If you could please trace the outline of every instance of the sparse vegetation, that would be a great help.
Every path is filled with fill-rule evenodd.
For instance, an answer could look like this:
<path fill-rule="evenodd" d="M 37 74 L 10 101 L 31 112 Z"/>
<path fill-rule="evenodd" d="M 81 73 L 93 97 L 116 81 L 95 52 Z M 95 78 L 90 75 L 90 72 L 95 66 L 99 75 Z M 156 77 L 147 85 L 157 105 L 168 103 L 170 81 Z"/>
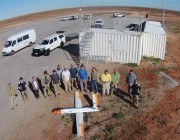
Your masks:
<path fill-rule="evenodd" d="M 168 67 L 164 66 L 159 66 L 157 72 L 159 72 L 164 71 L 168 69 Z"/>
<path fill-rule="evenodd" d="M 93 124 L 99 126 L 101 123 L 97 121 Z"/>
<path fill-rule="evenodd" d="M 100 136 L 97 134 L 93 135 L 95 136 L 91 136 L 90 140 L 100 140 Z"/>
<path fill-rule="evenodd" d="M 138 65 L 134 63 L 127 63 L 123 65 L 125 65 L 131 67 L 138 67 Z"/>
<path fill-rule="evenodd" d="M 110 124 L 105 126 L 106 131 L 108 131 L 111 135 L 115 129 L 116 125 L 114 124 Z"/>
<path fill-rule="evenodd" d="M 116 119 L 123 119 L 124 118 L 124 114 L 121 112 L 119 113 L 113 113 L 112 117 Z"/>
<path fill-rule="evenodd" d="M 110 109 L 108 107 L 104 107 L 103 106 L 102 111 L 108 111 Z"/>
<path fill-rule="evenodd" d="M 161 63 L 163 61 L 159 58 L 149 57 L 143 56 L 143 59 L 151 61 L 153 65 L 157 65 Z"/>

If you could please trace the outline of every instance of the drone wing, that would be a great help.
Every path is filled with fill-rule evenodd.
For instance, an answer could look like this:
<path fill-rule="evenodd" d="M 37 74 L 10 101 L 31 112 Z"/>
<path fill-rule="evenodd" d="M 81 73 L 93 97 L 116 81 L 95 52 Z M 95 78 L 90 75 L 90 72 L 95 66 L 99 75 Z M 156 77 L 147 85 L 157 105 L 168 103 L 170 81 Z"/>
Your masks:
<path fill-rule="evenodd" d="M 83 117 L 83 113 L 82 112 L 78 112 L 77 114 L 76 112 L 76 122 L 77 134 L 80 138 L 80 136 L 83 137 L 84 137 L 84 126 Z M 75 108 L 82 108 L 81 97 L 81 93 L 78 91 L 76 91 L 75 94 Z"/>

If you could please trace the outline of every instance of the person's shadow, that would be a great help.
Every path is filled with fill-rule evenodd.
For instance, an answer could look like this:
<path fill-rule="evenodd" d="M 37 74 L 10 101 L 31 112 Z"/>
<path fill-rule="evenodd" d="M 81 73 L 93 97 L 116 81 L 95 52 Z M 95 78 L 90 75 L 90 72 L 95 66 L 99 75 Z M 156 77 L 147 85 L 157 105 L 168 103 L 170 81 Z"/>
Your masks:
<path fill-rule="evenodd" d="M 41 92 L 44 97 L 45 99 L 46 97 L 44 93 L 44 87 L 42 85 L 41 81 L 37 76 L 37 81 L 39 85 L 39 88 Z"/>
<path fill-rule="evenodd" d="M 34 94 L 35 98 L 36 98 L 33 88 L 32 84 L 29 80 L 28 85 L 28 86 L 32 93 Z"/>
<path fill-rule="evenodd" d="M 113 94 L 122 100 L 131 105 L 134 107 L 136 107 L 132 104 L 134 103 L 132 102 L 126 98 L 127 96 L 130 100 L 130 98 L 129 94 L 122 90 L 118 88 L 114 91 L 114 93 Z"/>

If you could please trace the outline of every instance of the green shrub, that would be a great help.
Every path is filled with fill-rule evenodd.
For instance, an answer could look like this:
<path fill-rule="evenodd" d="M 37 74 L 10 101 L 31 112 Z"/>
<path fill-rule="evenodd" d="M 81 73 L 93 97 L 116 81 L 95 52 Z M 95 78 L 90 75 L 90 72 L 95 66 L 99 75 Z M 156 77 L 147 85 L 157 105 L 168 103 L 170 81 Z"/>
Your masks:
<path fill-rule="evenodd" d="M 125 63 L 124 65 L 131 67 L 137 67 L 139 66 L 135 63 Z"/>
<path fill-rule="evenodd" d="M 123 119 L 124 118 L 124 114 L 121 112 L 119 113 L 113 113 L 112 117 L 116 119 Z"/>

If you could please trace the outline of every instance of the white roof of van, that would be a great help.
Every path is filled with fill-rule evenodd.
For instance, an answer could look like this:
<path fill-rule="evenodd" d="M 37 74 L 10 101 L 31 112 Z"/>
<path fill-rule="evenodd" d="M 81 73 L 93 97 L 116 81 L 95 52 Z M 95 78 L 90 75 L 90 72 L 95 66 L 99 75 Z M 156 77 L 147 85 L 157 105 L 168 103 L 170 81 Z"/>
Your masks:
<path fill-rule="evenodd" d="M 18 35 L 22 34 L 26 32 L 28 32 L 32 30 L 35 30 L 33 29 L 27 29 L 25 30 L 24 30 L 13 35 L 7 38 L 9 39 L 6 40 L 11 40 L 11 38 L 13 38 L 17 36 Z"/>
<path fill-rule="evenodd" d="M 162 34 L 166 34 L 163 28 L 162 27 L 160 22 L 151 21 L 147 21 L 146 24 L 144 31 L 146 33 Z"/>

